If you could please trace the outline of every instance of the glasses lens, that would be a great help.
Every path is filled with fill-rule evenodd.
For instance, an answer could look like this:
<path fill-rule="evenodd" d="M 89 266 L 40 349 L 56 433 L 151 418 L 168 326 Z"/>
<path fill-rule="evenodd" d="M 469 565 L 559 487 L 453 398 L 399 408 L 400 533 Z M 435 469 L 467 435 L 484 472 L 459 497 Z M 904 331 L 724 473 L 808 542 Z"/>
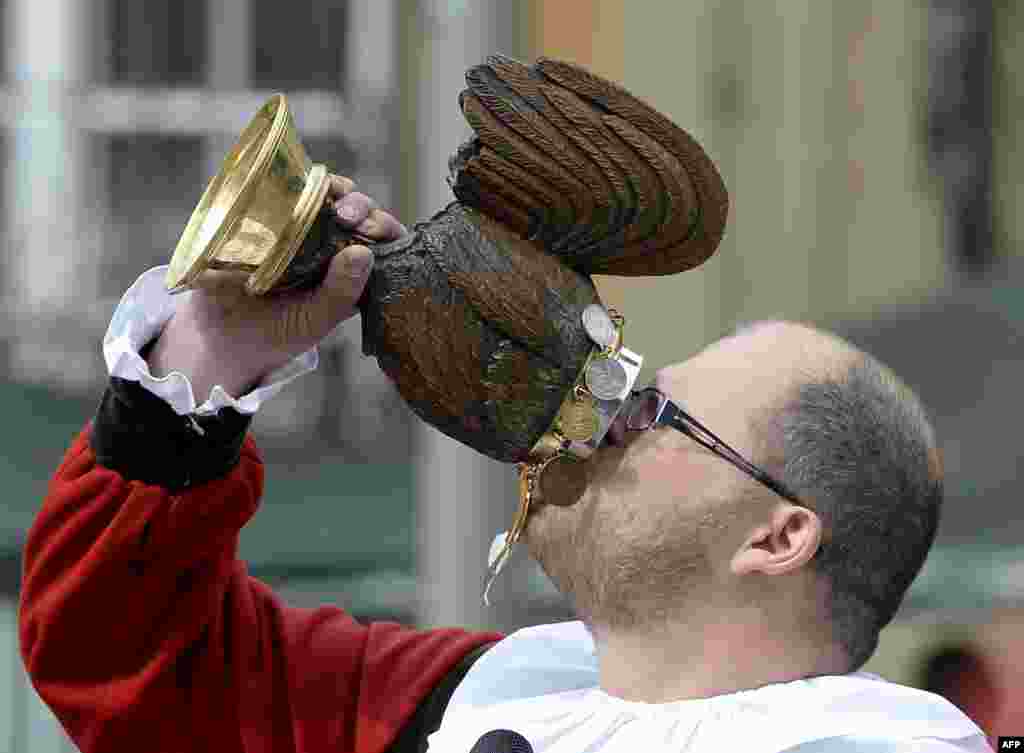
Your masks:
<path fill-rule="evenodd" d="M 627 416 L 627 428 L 631 430 L 646 430 L 651 426 L 657 416 L 661 400 L 659 393 L 651 389 L 644 389 L 634 396 L 630 404 Z"/>

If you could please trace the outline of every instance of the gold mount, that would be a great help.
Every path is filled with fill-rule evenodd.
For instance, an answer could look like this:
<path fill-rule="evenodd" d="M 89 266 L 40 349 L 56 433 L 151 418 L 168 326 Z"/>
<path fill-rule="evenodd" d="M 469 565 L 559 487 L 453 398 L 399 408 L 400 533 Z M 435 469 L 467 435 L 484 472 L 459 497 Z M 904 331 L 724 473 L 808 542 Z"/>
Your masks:
<path fill-rule="evenodd" d="M 268 292 L 281 277 L 301 246 L 326 198 L 329 182 L 326 165 L 312 163 L 299 139 L 285 96 L 279 93 L 267 101 L 249 123 L 206 189 L 191 216 L 172 257 L 166 279 L 166 286 L 173 294 L 192 287 L 201 273 L 208 269 L 231 269 L 250 272 L 246 287 L 248 293 L 258 295 Z"/>

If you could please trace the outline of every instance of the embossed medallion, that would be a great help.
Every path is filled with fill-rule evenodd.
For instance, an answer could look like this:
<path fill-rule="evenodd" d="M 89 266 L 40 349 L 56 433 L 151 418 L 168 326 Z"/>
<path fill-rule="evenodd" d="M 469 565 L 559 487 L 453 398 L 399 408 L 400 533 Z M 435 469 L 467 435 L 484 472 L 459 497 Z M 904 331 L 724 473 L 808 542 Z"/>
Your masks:
<path fill-rule="evenodd" d="M 559 411 L 559 429 L 566 438 L 576 441 L 585 441 L 591 438 L 597 431 L 599 427 L 599 419 L 592 398 L 585 394 L 565 401 Z"/>
<path fill-rule="evenodd" d="M 620 397 L 626 387 L 628 379 L 624 367 L 615 360 L 608 358 L 598 358 L 588 366 L 585 377 L 587 387 L 596 397 L 602 400 L 614 400 Z"/>

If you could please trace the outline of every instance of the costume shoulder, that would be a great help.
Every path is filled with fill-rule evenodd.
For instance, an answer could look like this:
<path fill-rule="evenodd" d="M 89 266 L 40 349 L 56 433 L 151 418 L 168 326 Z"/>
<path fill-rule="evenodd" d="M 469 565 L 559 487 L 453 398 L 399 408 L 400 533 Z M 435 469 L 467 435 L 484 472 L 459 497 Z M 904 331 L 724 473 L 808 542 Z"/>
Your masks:
<path fill-rule="evenodd" d="M 868 734 L 836 737 L 808 742 L 789 749 L 784 753 L 993 753 L 985 737 L 981 734 L 953 741 L 936 738 L 917 738 L 909 740 L 895 740 L 874 737 Z"/>
<path fill-rule="evenodd" d="M 595 687 L 599 679 L 597 658 L 592 637 L 580 620 L 528 627 L 514 632 L 498 643 L 476 662 L 455 691 L 447 709 L 453 713 L 461 708 L 485 706 L 503 702 L 533 698 L 549 694 Z"/>
<path fill-rule="evenodd" d="M 871 673 L 859 672 L 770 685 L 711 699 L 733 721 L 717 732 L 736 749 L 779 752 L 834 753 L 841 751 L 947 753 L 957 752 L 982 753 L 990 750 L 983 732 L 963 712 L 941 696 L 891 682 Z M 563 704 L 558 709 L 568 709 L 589 690 L 599 686 L 598 664 L 593 639 L 581 621 L 526 627 L 502 640 L 477 662 L 453 694 L 443 722 L 476 717 L 485 707 L 502 708 L 504 713 L 520 712 L 551 716 L 556 698 Z M 709 719 L 703 724 L 709 730 L 720 723 Z M 540 707 L 531 702 L 546 696 Z"/>
<path fill-rule="evenodd" d="M 777 684 L 735 694 L 752 720 L 760 717 L 766 722 L 757 738 L 768 745 L 758 749 L 807 753 L 830 753 L 834 751 L 924 751 L 928 753 L 988 750 L 983 731 L 958 708 L 941 696 L 888 681 L 866 671 Z"/>

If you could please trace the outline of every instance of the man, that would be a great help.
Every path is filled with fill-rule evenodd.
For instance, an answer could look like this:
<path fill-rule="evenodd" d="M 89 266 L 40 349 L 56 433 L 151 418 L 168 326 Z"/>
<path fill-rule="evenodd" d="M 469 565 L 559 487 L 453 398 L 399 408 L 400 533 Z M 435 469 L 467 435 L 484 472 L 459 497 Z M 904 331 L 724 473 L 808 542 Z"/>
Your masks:
<path fill-rule="evenodd" d="M 709 750 L 988 751 L 979 729 L 943 700 L 859 673 L 933 541 L 941 495 L 941 470 L 931 431 L 914 397 L 880 366 L 835 338 L 795 324 L 767 323 L 749 328 L 658 374 L 657 389 L 638 396 L 617 422 L 590 469 L 588 491 L 573 507 L 539 506 L 525 531 L 528 547 L 557 585 L 574 600 L 583 621 L 535 627 L 508 636 L 455 630 L 414 631 L 392 624 L 359 625 L 338 608 L 288 608 L 236 558 L 239 530 L 259 507 L 263 467 L 245 427 L 260 403 L 317 362 L 311 348 L 353 312 L 373 260 L 367 247 L 352 247 L 335 259 L 325 283 L 312 293 L 262 299 L 237 295 L 226 273 L 205 273 L 200 291 L 175 301 L 163 294 L 159 274 L 144 274 L 122 301 L 103 345 L 113 378 L 93 422 L 78 436 L 58 470 L 27 542 L 19 628 L 22 654 L 33 684 L 83 751 L 385 751 L 399 739 L 419 705 L 465 656 L 496 640 L 456 689 L 429 750 L 466 753 L 485 731 L 509 727 L 525 735 L 536 751 Z M 333 200 L 342 222 L 375 240 L 394 239 L 406 230 L 344 179 L 334 177 Z M 683 404 L 761 471 L 735 456 L 678 411 Z"/>

